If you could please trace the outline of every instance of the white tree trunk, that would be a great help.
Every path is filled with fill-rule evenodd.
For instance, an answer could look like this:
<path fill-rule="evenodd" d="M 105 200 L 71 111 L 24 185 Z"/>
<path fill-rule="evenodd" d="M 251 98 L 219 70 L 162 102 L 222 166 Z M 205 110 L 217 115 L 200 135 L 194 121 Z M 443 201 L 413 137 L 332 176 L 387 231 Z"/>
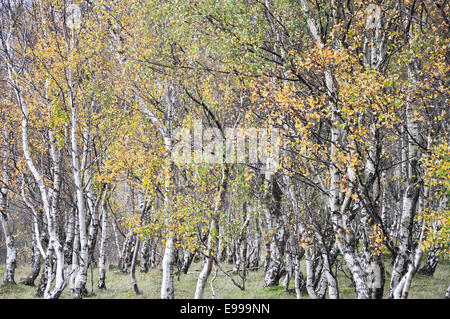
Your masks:
<path fill-rule="evenodd" d="M 162 260 L 163 273 L 161 289 L 161 299 L 174 299 L 174 268 L 173 270 L 174 264 L 174 236 L 169 235 L 166 241 L 166 245 L 165 245 L 163 261 Z"/>
<path fill-rule="evenodd" d="M 140 241 L 138 237 L 136 237 L 136 242 L 134 246 L 133 252 L 133 256 L 132 261 L 130 272 L 130 276 L 133 289 L 136 295 L 141 295 L 142 293 L 139 289 L 137 281 L 135 274 L 137 258 L 140 246 Z"/>
<path fill-rule="evenodd" d="M 16 250 L 14 243 L 13 227 L 12 226 L 9 213 L 7 208 L 8 206 L 8 178 L 7 167 L 6 162 L 8 157 L 8 153 L 5 145 L 4 159 L 5 163 L 3 163 L 3 174 L 0 186 L 0 217 L 2 225 L 3 232 L 5 237 L 6 247 L 6 266 L 3 281 L 4 284 L 15 284 L 14 276 L 15 272 L 16 264 L 16 259 L 17 255 Z"/>
<path fill-rule="evenodd" d="M 407 102 L 406 116 L 407 118 L 407 129 L 410 135 L 408 147 L 409 158 L 408 173 L 408 186 L 405 192 L 403 200 L 403 208 L 399 228 L 399 244 L 398 251 L 393 268 L 390 285 L 390 297 L 393 298 L 400 295 L 394 293 L 401 290 L 397 287 L 400 283 L 401 279 L 407 271 L 407 265 L 408 255 L 412 248 L 412 239 L 413 223 L 416 212 L 417 205 L 420 192 L 420 188 L 418 185 L 418 167 L 420 156 L 419 148 L 417 144 L 420 140 L 419 128 L 415 116 L 415 112 L 413 107 L 410 102 Z M 415 71 L 414 62 L 410 62 L 408 69 L 408 76 L 412 83 L 410 89 L 413 89 L 415 82 Z"/>
<path fill-rule="evenodd" d="M 212 270 L 213 265 L 215 257 L 217 253 L 217 248 L 219 231 L 219 227 L 220 211 L 224 204 L 228 185 L 229 171 L 227 164 L 224 164 L 222 170 L 220 187 L 218 197 L 216 201 L 214 211 L 211 219 L 208 238 L 207 247 L 207 254 L 206 261 L 202 269 L 198 278 L 194 299 L 203 299 L 205 286 L 208 279 Z"/>
<path fill-rule="evenodd" d="M 303 295 L 303 291 L 305 290 L 306 286 L 306 281 L 301 270 L 300 264 L 301 258 L 300 256 L 295 256 L 294 261 L 294 278 L 295 288 L 296 298 L 298 299 L 302 299 Z"/>
<path fill-rule="evenodd" d="M 266 215 L 270 223 L 271 228 L 269 230 L 271 233 L 271 237 L 268 263 L 264 283 L 265 287 L 278 285 L 284 270 L 283 256 L 284 254 L 286 236 L 284 226 L 283 219 L 281 215 L 281 190 L 278 184 L 275 180 L 272 180 L 270 190 L 271 196 L 267 197 L 269 201 L 267 204 Z"/>
<path fill-rule="evenodd" d="M 108 217 L 107 210 L 106 199 L 102 199 L 101 211 L 102 219 L 100 248 L 99 255 L 99 261 L 98 266 L 99 270 L 98 287 L 100 289 L 106 289 L 105 279 L 106 275 L 106 269 L 105 271 L 106 261 L 106 251 L 105 246 L 107 235 L 107 221 Z"/>

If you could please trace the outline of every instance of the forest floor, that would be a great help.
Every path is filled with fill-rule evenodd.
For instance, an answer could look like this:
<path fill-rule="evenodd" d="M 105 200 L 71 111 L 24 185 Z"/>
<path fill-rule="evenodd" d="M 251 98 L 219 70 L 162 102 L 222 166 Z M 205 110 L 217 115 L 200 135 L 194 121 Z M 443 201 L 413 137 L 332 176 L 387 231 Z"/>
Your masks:
<path fill-rule="evenodd" d="M 160 266 L 143 275 L 137 268 L 136 274 L 139 286 L 144 294 L 138 296 L 133 293 L 129 274 L 123 273 L 109 269 L 106 276 L 106 290 L 98 290 L 97 285 L 98 270 L 94 268 L 94 295 L 88 298 L 110 299 L 117 298 L 121 299 L 142 298 L 159 298 L 162 273 Z M 250 299 L 258 299 L 295 298 L 295 293 L 293 289 L 294 281 L 290 283 L 290 291 L 286 292 L 283 286 L 269 287 L 263 287 L 264 273 L 261 269 L 249 272 L 245 285 L 244 292 L 235 286 L 228 277 L 219 270 L 214 282 L 215 298 L 220 299 L 231 299 L 235 298 Z M 446 290 L 450 283 L 450 262 L 440 262 L 433 278 L 426 277 L 418 274 L 413 280 L 409 295 L 409 299 L 442 299 L 445 295 Z M 175 281 L 175 298 L 193 298 L 197 279 L 201 264 L 193 264 L 188 274 L 181 274 L 180 279 Z M 37 287 L 31 287 L 20 284 L 12 286 L 0 286 L 0 299 L 11 298 L 33 298 Z M 343 272 L 339 270 L 338 278 L 340 298 L 355 298 L 354 288 L 350 286 L 351 282 Z M 16 271 L 16 283 L 28 274 L 29 268 L 19 267 Z M 391 268 L 387 261 L 387 272 L 385 290 L 385 297 L 387 297 Z M 205 292 L 205 298 L 212 298 L 210 282 L 208 282 Z M 67 287 L 60 298 L 72 298 L 70 291 Z M 87 287 L 91 292 L 91 280 L 89 272 Z M 233 266 L 224 264 L 224 269 L 229 270 Z M 0 273 L 3 278 L 4 264 L 0 268 Z M 240 278 L 234 275 L 235 280 L 240 284 Z M 213 271 L 211 279 L 215 272 Z M 309 298 L 306 294 L 305 298 Z"/>

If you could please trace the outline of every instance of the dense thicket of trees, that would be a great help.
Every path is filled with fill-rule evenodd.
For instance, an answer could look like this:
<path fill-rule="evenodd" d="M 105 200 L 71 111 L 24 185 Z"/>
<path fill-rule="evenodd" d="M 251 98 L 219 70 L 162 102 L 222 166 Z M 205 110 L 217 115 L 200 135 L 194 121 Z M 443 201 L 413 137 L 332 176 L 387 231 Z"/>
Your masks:
<path fill-rule="evenodd" d="M 89 267 L 98 266 L 100 290 L 108 288 L 107 264 L 116 263 L 121 271 L 129 272 L 135 293 L 141 293 L 134 272 L 162 266 L 161 298 L 175 298 L 174 280 L 182 272 L 187 273 L 191 263 L 203 263 L 193 297 L 201 298 L 214 267 L 223 272 L 223 264 L 232 263 L 233 273 L 225 273 L 239 289 L 245 289 L 247 272 L 264 267 L 264 286 L 294 283 L 297 298 L 339 298 L 338 266 L 350 274 L 357 298 L 382 298 L 386 291 L 390 298 L 406 298 L 416 272 L 432 276 L 440 260 L 449 258 L 449 120 L 450 4 L 446 1 L 410 0 L 395 1 L 247 0 L 126 0 L 122 1 L 0 0 L 0 209 L 6 259 L 4 284 L 15 284 L 18 240 L 31 248 L 29 277 L 21 279 L 23 284 L 37 286 L 37 296 L 57 299 L 65 289 L 71 289 L 74 299 L 88 296 L 87 283 Z M 386 263 L 392 263 L 392 273 L 387 281 Z M 306 272 L 299 265 L 304 259 Z"/>

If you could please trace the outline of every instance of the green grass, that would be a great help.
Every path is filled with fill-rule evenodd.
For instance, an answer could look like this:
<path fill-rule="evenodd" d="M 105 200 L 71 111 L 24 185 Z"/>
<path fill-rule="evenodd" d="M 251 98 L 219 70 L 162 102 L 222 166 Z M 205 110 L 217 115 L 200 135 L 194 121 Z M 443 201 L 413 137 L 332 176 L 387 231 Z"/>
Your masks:
<path fill-rule="evenodd" d="M 129 275 L 115 271 L 108 271 L 106 278 L 106 290 L 97 290 L 97 270 L 94 269 L 94 296 L 88 298 L 126 299 L 133 298 L 159 298 L 162 272 L 160 268 L 150 270 L 147 274 L 142 274 L 137 271 L 137 277 L 139 288 L 143 291 L 142 295 L 136 296 L 132 289 Z M 286 292 L 282 286 L 272 287 L 263 287 L 264 273 L 261 268 L 258 272 L 249 272 L 244 291 L 242 291 L 231 282 L 229 278 L 219 271 L 214 284 L 216 298 L 231 299 L 235 298 L 250 299 L 258 298 L 262 299 L 295 298 L 295 294 L 291 292 Z M 433 278 L 417 275 L 413 280 L 409 298 L 414 299 L 419 298 L 423 299 L 434 298 L 440 299 L 444 297 L 446 289 L 450 284 L 450 263 L 442 261 L 439 265 Z M 175 298 L 193 298 L 197 279 L 201 264 L 194 264 L 187 275 L 182 274 L 179 281 L 175 281 Z M 36 287 L 30 287 L 20 284 L 9 286 L 0 286 L 0 298 L 35 298 Z M 355 293 L 350 281 L 343 273 L 339 271 L 338 278 L 340 293 L 340 298 L 355 298 Z M 28 273 L 29 269 L 25 267 L 19 267 L 16 271 L 16 283 Z M 386 277 L 385 296 L 387 297 L 389 281 L 390 267 L 386 264 L 388 273 Z M 212 298 L 209 281 L 205 290 L 205 298 Z M 70 291 L 67 287 L 60 298 L 72 298 Z M 90 277 L 89 275 L 87 287 L 91 291 Z M 0 266 L 0 273 L 3 275 L 4 267 Z M 231 266 L 224 264 L 223 267 L 228 270 Z M 293 281 L 289 287 L 293 289 Z"/>

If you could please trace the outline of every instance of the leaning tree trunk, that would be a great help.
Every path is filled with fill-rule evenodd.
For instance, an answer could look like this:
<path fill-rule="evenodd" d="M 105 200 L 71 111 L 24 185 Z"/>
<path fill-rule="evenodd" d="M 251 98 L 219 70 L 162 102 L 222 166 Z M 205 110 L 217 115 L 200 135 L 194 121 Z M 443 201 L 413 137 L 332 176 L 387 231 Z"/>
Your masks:
<path fill-rule="evenodd" d="M 41 255 L 40 250 L 38 247 L 37 241 L 34 229 L 34 227 L 32 227 L 32 259 L 32 267 L 31 271 L 27 277 L 22 279 L 21 283 L 28 286 L 34 286 L 34 283 L 39 274 L 40 270 L 41 262 Z"/>
<path fill-rule="evenodd" d="M 121 256 L 119 260 L 119 269 L 123 272 L 128 272 L 131 266 L 132 256 L 135 238 L 135 237 L 132 233 L 131 229 L 130 229 L 127 235 L 123 244 L 121 252 Z"/>
<path fill-rule="evenodd" d="M 211 272 L 215 258 L 215 256 L 217 249 L 219 231 L 219 227 L 220 211 L 224 204 L 225 200 L 225 196 L 227 191 L 229 174 L 229 168 L 227 164 L 224 164 L 222 170 L 220 187 L 218 196 L 211 219 L 209 232 L 207 246 L 207 255 L 205 263 L 202 269 L 198 278 L 194 299 L 203 299 L 205 286 Z"/>
<path fill-rule="evenodd" d="M 52 238 L 50 238 L 50 242 L 51 248 L 49 249 L 47 254 L 49 258 L 48 277 L 47 285 L 44 294 L 44 299 L 58 299 L 65 287 L 67 282 L 64 276 L 64 256 L 63 247 L 58 243 L 52 242 Z M 55 284 L 52 290 L 51 285 L 55 276 Z"/>
<path fill-rule="evenodd" d="M 311 299 L 324 299 L 326 294 L 326 290 L 328 282 L 326 276 L 324 269 L 324 263 L 321 254 L 315 250 L 312 246 L 305 247 L 306 271 L 306 289 Z"/>
<path fill-rule="evenodd" d="M 46 216 L 47 222 L 47 228 L 49 236 L 49 247 L 48 251 L 53 250 L 56 255 L 56 281 L 53 290 L 49 291 L 50 287 L 48 283 L 44 292 L 44 298 L 57 298 L 64 288 L 65 283 L 64 278 L 64 257 L 60 240 L 58 235 L 56 222 L 58 214 L 58 203 L 61 184 L 61 146 L 56 144 L 56 139 L 51 129 L 47 130 L 49 150 L 50 150 L 52 178 L 50 186 L 49 181 L 44 178 L 43 172 L 38 169 L 34 162 L 34 157 L 31 150 L 29 140 L 29 110 L 21 90 L 21 86 L 17 80 L 19 75 L 15 65 L 11 60 L 7 60 L 6 65 L 8 74 L 8 78 L 16 96 L 16 100 L 21 110 L 22 146 L 23 153 L 27 167 L 31 173 L 38 187 L 42 203 L 42 208 Z M 5 53 L 12 56 L 13 49 L 12 37 L 8 36 L 4 44 Z M 12 30 L 12 23 L 10 20 L 10 30 Z"/>
<path fill-rule="evenodd" d="M 407 271 L 398 284 L 393 292 L 393 297 L 396 299 L 407 299 L 413 278 L 416 273 L 418 268 L 419 268 L 423 253 L 419 243 L 413 255 L 413 260 L 408 262 Z"/>
<path fill-rule="evenodd" d="M 133 289 L 136 295 L 141 295 L 142 293 L 139 289 L 135 274 L 137 258 L 140 246 L 140 242 L 139 238 L 136 237 L 136 241 L 135 246 L 133 250 L 133 256 L 130 271 L 130 276 Z"/>

